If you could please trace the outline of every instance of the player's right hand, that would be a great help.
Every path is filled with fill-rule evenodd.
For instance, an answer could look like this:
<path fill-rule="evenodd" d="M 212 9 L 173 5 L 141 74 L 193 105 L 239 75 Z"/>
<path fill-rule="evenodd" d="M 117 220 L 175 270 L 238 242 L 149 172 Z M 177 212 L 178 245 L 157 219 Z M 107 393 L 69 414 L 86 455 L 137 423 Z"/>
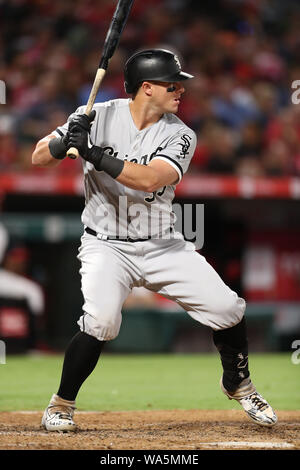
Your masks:
<path fill-rule="evenodd" d="M 91 125 L 94 119 L 96 114 L 96 110 L 92 110 L 89 115 L 83 114 L 81 114 L 75 115 L 69 124 L 69 131 L 72 132 L 75 130 L 87 131 L 88 132 L 90 131 Z"/>

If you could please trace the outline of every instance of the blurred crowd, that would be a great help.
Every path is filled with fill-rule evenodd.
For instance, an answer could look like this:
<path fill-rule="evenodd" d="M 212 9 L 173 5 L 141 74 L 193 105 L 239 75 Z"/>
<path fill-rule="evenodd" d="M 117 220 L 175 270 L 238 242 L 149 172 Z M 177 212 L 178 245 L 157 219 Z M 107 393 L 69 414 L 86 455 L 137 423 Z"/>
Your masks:
<path fill-rule="evenodd" d="M 127 57 L 140 48 L 164 47 L 177 53 L 186 71 L 192 73 L 196 78 L 185 83 L 186 90 L 178 115 L 198 134 L 198 144 L 189 172 L 232 175 L 267 176 L 300 175 L 300 105 L 292 102 L 292 83 L 300 78 L 300 3 L 295 0 L 216 0 L 212 1 L 186 0 L 135 0 L 130 17 L 117 50 L 111 61 L 97 100 L 102 101 L 126 96 L 123 84 L 123 67 Z M 37 141 L 65 122 L 67 118 L 78 106 L 86 103 L 98 64 L 101 50 L 116 3 L 112 0 L 0 0 L 0 79 L 6 84 L 6 105 L 0 104 L 0 171 L 46 171 L 31 167 L 31 154 Z M 80 171 L 80 162 L 67 159 L 53 171 L 73 173 Z"/>

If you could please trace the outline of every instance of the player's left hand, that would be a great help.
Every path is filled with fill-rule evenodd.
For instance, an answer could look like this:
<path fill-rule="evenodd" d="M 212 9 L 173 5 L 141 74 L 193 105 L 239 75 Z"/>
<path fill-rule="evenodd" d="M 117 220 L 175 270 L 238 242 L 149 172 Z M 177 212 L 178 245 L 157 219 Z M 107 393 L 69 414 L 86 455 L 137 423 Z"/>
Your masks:
<path fill-rule="evenodd" d="M 89 134 L 87 130 L 83 130 L 82 128 L 78 127 L 74 127 L 73 130 L 69 130 L 69 132 L 68 149 L 72 147 L 75 147 L 78 151 L 80 155 L 82 158 L 86 158 L 88 153 L 89 146 L 88 145 L 89 138 Z"/>

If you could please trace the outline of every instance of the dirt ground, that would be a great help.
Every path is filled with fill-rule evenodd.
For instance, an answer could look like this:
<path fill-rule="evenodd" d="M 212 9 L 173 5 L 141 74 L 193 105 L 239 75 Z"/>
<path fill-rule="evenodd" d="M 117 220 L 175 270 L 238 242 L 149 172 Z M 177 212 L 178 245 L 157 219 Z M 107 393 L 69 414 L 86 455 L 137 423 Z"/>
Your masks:
<path fill-rule="evenodd" d="M 273 428 L 266 428 L 252 423 L 242 410 L 187 410 L 149 411 L 135 412 L 76 412 L 76 419 L 79 428 L 75 433 L 47 432 L 40 426 L 42 412 L 0 412 L 0 450 L 125 450 L 194 450 L 209 449 L 216 450 L 239 449 L 243 450 L 256 449 L 269 449 L 300 450 L 300 411 L 284 411 L 278 412 L 278 422 Z"/>

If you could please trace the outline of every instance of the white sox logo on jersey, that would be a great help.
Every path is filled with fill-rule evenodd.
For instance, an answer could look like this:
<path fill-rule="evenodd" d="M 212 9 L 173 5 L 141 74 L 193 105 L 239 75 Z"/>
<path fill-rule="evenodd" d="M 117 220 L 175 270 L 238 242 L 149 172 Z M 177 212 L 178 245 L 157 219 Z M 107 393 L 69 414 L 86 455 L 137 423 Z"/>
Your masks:
<path fill-rule="evenodd" d="M 139 159 L 135 158 L 129 159 L 129 155 L 125 154 L 124 161 L 128 161 L 145 165 L 149 162 L 160 152 L 165 148 L 158 146 L 154 152 L 149 155 L 142 155 Z M 183 134 L 180 138 L 182 142 L 177 143 L 181 148 L 179 155 L 178 153 L 178 158 L 183 159 L 188 155 L 191 143 L 192 137 L 187 134 Z M 106 153 L 116 158 L 118 157 L 119 152 L 114 150 L 113 146 L 106 146 L 102 148 Z"/>
<path fill-rule="evenodd" d="M 184 142 L 178 142 L 178 145 L 181 146 L 181 151 L 179 155 L 179 158 L 184 159 L 189 152 L 189 150 L 191 143 L 190 143 L 192 139 L 188 134 L 184 134 L 181 136 L 181 140 Z"/>

